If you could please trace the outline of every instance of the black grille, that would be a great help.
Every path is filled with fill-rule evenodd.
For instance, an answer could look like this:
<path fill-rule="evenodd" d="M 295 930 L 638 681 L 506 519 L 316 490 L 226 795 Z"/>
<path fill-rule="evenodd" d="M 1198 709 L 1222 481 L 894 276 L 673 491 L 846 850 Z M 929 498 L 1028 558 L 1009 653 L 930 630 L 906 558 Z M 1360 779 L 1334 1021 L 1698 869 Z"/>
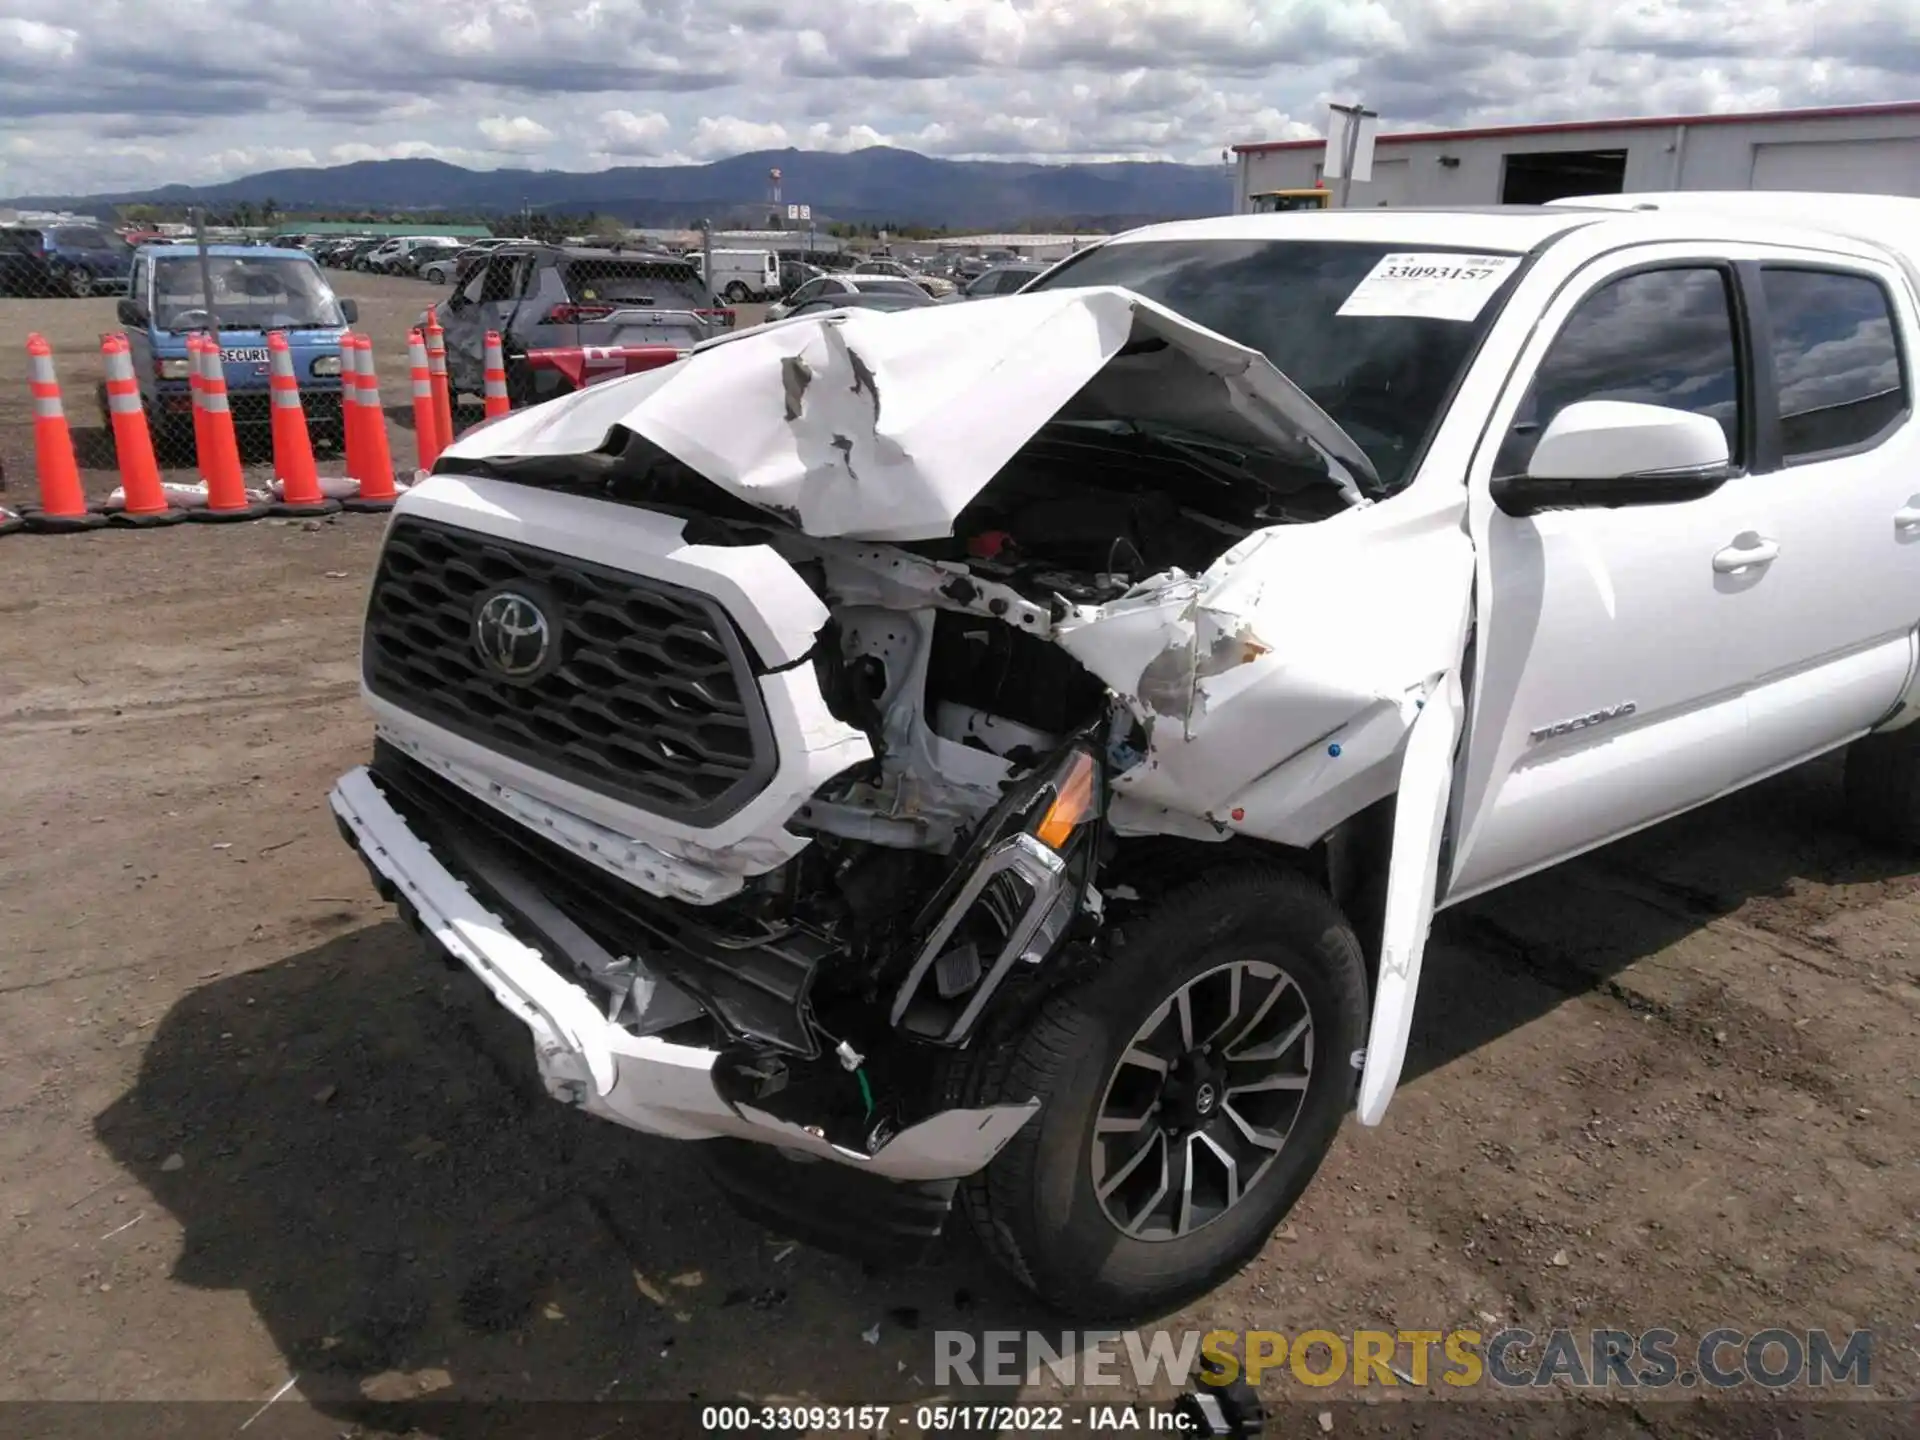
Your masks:
<path fill-rule="evenodd" d="M 715 601 L 686 589 L 470 531 L 402 516 L 390 528 L 370 599 L 362 658 L 367 685 L 376 695 L 493 750 L 622 801 L 688 824 L 709 827 L 732 815 L 765 786 L 776 760 L 760 692 L 739 633 Z M 472 641 L 475 604 L 503 585 L 538 597 L 557 631 L 558 658 L 529 679 L 509 679 L 481 659 Z"/>

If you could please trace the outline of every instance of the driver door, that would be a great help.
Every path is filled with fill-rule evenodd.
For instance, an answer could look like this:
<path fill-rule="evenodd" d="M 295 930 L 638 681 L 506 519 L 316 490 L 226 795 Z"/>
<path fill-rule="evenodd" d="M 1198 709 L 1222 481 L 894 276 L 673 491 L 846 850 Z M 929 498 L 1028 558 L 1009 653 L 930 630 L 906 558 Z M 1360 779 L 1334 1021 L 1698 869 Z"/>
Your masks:
<path fill-rule="evenodd" d="M 1469 476 L 1469 526 L 1477 553 L 1475 675 L 1465 757 L 1455 788 L 1445 904 L 1492 888 L 1706 801 L 1736 783 L 1744 741 L 1753 648 L 1739 639 L 1759 619 L 1757 575 L 1726 569 L 1719 560 L 1760 525 L 1743 471 L 1756 450 L 1752 353 L 1732 263 L 1692 247 L 1640 247 L 1594 263 L 1560 293 L 1537 329 L 1493 415 Z M 1534 445 L 1560 408 L 1581 400 L 1625 400 L 1689 410 L 1718 419 L 1727 435 L 1735 475 L 1712 493 L 1693 500 L 1606 508 L 1578 503 L 1522 517 L 1502 513 L 1488 494 L 1491 477 L 1524 472 Z"/>

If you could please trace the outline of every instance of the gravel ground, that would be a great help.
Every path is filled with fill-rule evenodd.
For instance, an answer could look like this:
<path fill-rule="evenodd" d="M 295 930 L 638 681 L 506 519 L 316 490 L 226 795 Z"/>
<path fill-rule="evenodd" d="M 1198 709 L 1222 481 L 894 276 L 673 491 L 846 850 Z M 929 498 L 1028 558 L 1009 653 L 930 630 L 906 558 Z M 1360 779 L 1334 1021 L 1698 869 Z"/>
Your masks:
<path fill-rule="evenodd" d="M 1 1400 L 225 1401 L 237 1408 L 177 1434 L 230 1432 L 293 1378 L 297 1384 L 248 1435 L 390 1434 L 352 1407 L 359 1401 L 789 1397 L 910 1404 L 929 1395 L 935 1329 L 1053 1328 L 960 1240 L 918 1269 L 876 1272 L 765 1235 L 718 1203 L 687 1148 L 627 1133 L 526 1096 L 512 1028 L 417 951 L 336 837 L 322 797 L 370 743 L 355 696 L 357 617 L 382 521 L 343 518 L 0 541 L 0 1010 Z M 1350 1125 L 1299 1208 L 1250 1270 L 1167 1326 L 1304 1330 L 1598 1327 L 1874 1329 L 1873 1398 L 1908 1399 L 1920 1374 L 1920 887 L 1912 860 L 1861 846 L 1839 826 L 1836 767 L 1822 762 L 1441 917 L 1403 1090 L 1381 1129 Z M 1483 1413 L 1443 1386 L 1315 1391 L 1281 1375 L 1268 1388 L 1302 1434 L 1422 1433 L 1635 1435 L 1897 1434 L 1913 1413 L 1854 1404 L 1843 1422 L 1788 1408 L 1571 1396 Z M 0 334 L 48 333 L 71 399 L 94 383 L 86 348 L 112 315 L 108 302 L 0 302 Z M 394 401 L 404 329 L 429 291 L 417 282 L 352 279 Z M 31 468 L 22 346 L 0 351 L 0 452 L 19 492 Z M 390 1432 L 456 1433 L 423 1409 Z"/>

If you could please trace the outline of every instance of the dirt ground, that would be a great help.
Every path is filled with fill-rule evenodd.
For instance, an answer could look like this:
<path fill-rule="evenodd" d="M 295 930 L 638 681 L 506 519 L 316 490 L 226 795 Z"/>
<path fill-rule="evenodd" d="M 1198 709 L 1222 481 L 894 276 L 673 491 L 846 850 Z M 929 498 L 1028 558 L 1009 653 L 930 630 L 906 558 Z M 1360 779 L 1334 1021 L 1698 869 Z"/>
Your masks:
<path fill-rule="evenodd" d="M 1063 1326 L 1036 1312 L 962 1240 L 919 1268 L 878 1272 L 765 1235 L 719 1203 L 688 1148 L 620 1131 L 525 1095 L 502 1019 L 418 951 L 334 833 L 324 792 L 370 745 L 355 689 L 358 614 L 383 522 L 343 518 L 0 540 L 0 1272 L 0 1401 L 229 1402 L 166 1434 L 454 1434 L 426 1409 L 371 1423 L 355 1402 L 801 1398 L 910 1405 L 932 1395 L 933 1331 Z M 1871 1396 L 1910 1400 L 1920 1368 L 1920 866 L 1855 842 L 1840 826 L 1835 766 L 1823 762 L 1441 917 L 1404 1087 L 1381 1129 L 1351 1124 L 1298 1209 L 1249 1271 L 1166 1326 L 1282 1330 L 1729 1327 L 1875 1331 Z M 1471 1434 L 1629 1435 L 1899 1433 L 1889 1405 L 1849 1405 L 1845 1420 L 1787 1423 L 1808 1408 L 1579 1397 L 1473 1416 Z M 92 385 L 86 345 L 111 316 L 108 302 L 0 302 L 0 454 L 20 491 L 32 456 L 19 337 L 38 327 L 54 341 L 70 397 Z M 1269 1385 L 1292 1434 L 1437 1435 L 1465 1405 L 1444 1387 L 1315 1391 L 1281 1375 Z M 401 399 L 397 348 L 426 287 L 354 277 L 392 401 Z M 664 1426 L 584 1422 L 570 1433 L 667 1434 Z M 21 1433 L 18 1411 L 0 1403 L 0 1433 Z M 55 1433 L 58 1407 L 33 1412 L 38 1433 Z"/>

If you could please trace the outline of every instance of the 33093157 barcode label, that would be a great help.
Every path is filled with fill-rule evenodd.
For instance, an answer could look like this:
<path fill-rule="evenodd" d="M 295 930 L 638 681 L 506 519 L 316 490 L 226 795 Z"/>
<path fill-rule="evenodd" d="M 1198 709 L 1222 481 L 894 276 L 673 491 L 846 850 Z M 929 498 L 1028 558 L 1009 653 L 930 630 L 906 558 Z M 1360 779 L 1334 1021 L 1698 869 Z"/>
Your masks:
<path fill-rule="evenodd" d="M 1518 264 L 1520 257 L 1509 255 L 1480 255 L 1444 252 L 1403 252 L 1383 256 L 1340 305 L 1337 315 L 1422 318 L 1464 322 L 1474 320 Z"/>

